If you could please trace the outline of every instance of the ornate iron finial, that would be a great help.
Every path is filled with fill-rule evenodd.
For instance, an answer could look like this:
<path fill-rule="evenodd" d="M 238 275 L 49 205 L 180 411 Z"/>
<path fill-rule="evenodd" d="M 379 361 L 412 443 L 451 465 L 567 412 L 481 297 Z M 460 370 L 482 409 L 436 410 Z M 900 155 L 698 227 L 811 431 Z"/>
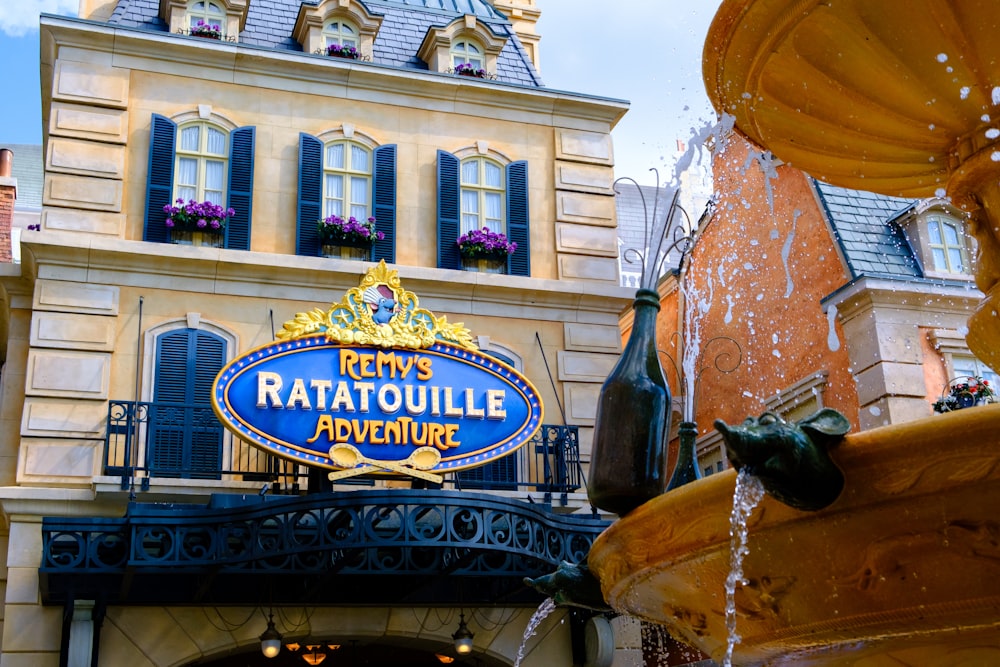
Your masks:
<path fill-rule="evenodd" d="M 622 194 L 618 184 L 625 182 L 631 183 L 636 189 L 643 207 L 645 248 L 641 250 L 627 247 L 621 256 L 627 264 L 639 263 L 642 268 L 639 288 L 655 291 L 657 282 L 662 274 L 664 264 L 672 252 L 679 249 L 681 256 L 689 250 L 692 240 L 693 226 L 687 212 L 678 203 L 680 188 L 674 189 L 671 195 L 666 184 L 661 187 L 659 173 L 656 168 L 652 168 L 657 180 L 656 195 L 652 203 L 652 215 L 650 213 L 645 194 L 641 186 L 632 177 L 622 177 L 615 180 L 613 186 L 616 194 Z M 659 213 L 662 200 L 669 196 L 670 203 L 661 219 Z M 683 215 L 683 222 L 678 216 Z"/>

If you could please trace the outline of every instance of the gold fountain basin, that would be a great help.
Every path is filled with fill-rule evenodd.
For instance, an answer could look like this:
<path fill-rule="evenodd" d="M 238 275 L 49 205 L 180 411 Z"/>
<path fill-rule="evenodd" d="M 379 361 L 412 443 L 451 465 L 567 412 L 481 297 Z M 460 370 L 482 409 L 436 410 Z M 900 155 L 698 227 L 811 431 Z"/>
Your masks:
<path fill-rule="evenodd" d="M 848 478 L 844 492 L 829 508 L 813 513 L 797 511 L 766 496 L 749 520 L 749 553 L 742 567 L 748 583 L 736 590 L 737 632 L 743 637 L 735 650 L 734 664 L 872 666 L 1000 665 L 1000 431 L 1000 405 L 989 405 L 847 436 L 831 453 Z M 588 562 L 600 581 L 605 598 L 615 608 L 667 627 L 673 635 L 721 661 L 726 651 L 725 584 L 730 564 L 729 520 L 736 473 L 730 470 L 687 485 L 644 504 L 609 527 L 594 544 Z"/>

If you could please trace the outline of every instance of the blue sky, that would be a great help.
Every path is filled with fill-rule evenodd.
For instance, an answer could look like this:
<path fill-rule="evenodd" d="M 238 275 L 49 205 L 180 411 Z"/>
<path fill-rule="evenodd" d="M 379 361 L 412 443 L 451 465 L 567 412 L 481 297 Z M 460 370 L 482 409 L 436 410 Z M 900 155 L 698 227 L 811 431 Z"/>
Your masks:
<path fill-rule="evenodd" d="M 537 0 L 542 13 L 538 26 L 541 39 L 540 70 L 546 85 L 558 89 L 629 100 L 633 106 L 614 132 L 616 176 L 631 176 L 644 183 L 653 183 L 650 167 L 670 171 L 678 139 L 691 137 L 691 129 L 714 119 L 701 80 L 701 52 L 707 28 L 718 5 L 718 0 L 627 0 L 628 13 L 609 14 L 606 3 L 595 0 Z M 0 0 L 0 61 L 5 67 L 6 94 L 0 117 L 0 145 L 41 142 L 38 13 L 76 15 L 78 0 Z"/>

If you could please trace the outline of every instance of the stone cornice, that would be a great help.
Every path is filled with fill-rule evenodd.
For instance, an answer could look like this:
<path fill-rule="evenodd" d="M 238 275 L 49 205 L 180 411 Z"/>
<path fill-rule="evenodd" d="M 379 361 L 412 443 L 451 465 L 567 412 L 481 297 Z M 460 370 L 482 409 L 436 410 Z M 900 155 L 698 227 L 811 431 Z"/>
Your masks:
<path fill-rule="evenodd" d="M 527 113 L 535 123 L 584 129 L 613 128 L 630 107 L 627 101 L 575 93 L 388 66 L 372 63 L 332 59 L 322 55 L 278 50 L 242 44 L 190 38 L 168 33 L 148 31 L 71 18 L 45 15 L 41 18 L 42 72 L 48 78 L 57 53 L 65 48 L 108 54 L 112 66 L 278 90 L 322 95 L 385 104 L 388 94 L 391 103 L 417 109 L 466 113 L 488 119 L 517 119 L 523 122 Z M 42 82 L 43 91 L 51 87 L 50 80 Z"/>
<path fill-rule="evenodd" d="M 947 283 L 912 282 L 908 281 L 862 277 L 851 282 L 823 299 L 822 308 L 836 307 L 842 322 L 872 307 L 885 306 L 899 310 L 945 312 L 968 315 L 982 298 L 982 293 L 971 284 L 959 285 Z"/>
<path fill-rule="evenodd" d="M 173 291 L 238 297 L 245 296 L 299 301 L 322 305 L 340 298 L 343 292 L 355 286 L 371 263 L 313 257 L 154 243 L 49 231 L 22 240 L 22 275 L 0 276 L 0 283 L 52 279 L 153 289 L 169 288 Z M 631 291 L 618 285 L 592 282 L 554 280 L 400 265 L 393 265 L 406 287 L 419 296 L 423 307 L 457 316 L 470 315 L 522 317 L 547 321 L 617 324 L 617 314 L 631 300 Z"/>

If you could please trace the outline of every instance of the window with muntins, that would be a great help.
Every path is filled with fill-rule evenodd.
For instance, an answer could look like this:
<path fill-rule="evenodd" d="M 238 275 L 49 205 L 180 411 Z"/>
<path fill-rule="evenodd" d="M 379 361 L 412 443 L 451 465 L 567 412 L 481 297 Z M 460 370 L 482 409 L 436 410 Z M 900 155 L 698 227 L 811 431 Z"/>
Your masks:
<path fill-rule="evenodd" d="M 324 46 L 337 45 L 358 48 L 359 44 L 358 32 L 356 28 L 348 22 L 340 21 L 334 21 L 325 25 L 323 30 Z"/>
<path fill-rule="evenodd" d="M 958 224 L 942 216 L 935 215 L 927 217 L 928 243 L 935 271 L 959 274 L 969 274 L 964 237 Z"/>
<path fill-rule="evenodd" d="M 228 132 L 209 123 L 203 122 L 195 122 L 182 125 L 177 129 L 175 197 L 185 200 L 208 201 L 221 206 L 225 204 L 226 180 L 228 161 Z"/>
<path fill-rule="evenodd" d="M 963 378 L 968 377 L 980 377 L 990 382 L 991 386 L 995 388 L 1000 387 L 1000 375 L 992 369 L 975 357 L 970 355 L 952 355 L 952 361 L 954 376 Z"/>
<path fill-rule="evenodd" d="M 374 243 L 370 259 L 376 261 L 383 259 L 389 263 L 395 263 L 396 177 L 396 145 L 383 145 L 371 149 L 356 141 L 344 140 L 325 142 L 315 136 L 300 133 L 296 251 L 297 255 L 318 256 L 321 251 L 317 224 L 320 219 L 333 215 L 356 217 L 359 221 L 373 215 L 376 219 L 376 231 L 383 233 L 383 239 Z"/>
<path fill-rule="evenodd" d="M 517 244 L 517 250 L 508 257 L 506 274 L 530 277 L 530 240 L 528 194 L 528 166 L 526 161 L 517 161 L 501 166 L 499 162 L 482 156 L 460 159 L 455 154 L 438 150 L 438 183 L 437 217 L 438 231 L 438 268 L 462 269 L 462 261 L 457 242 L 459 236 L 465 231 L 486 226 L 495 231 L 505 232 L 509 240 Z M 493 169 L 499 169 L 499 176 Z"/>
<path fill-rule="evenodd" d="M 150 152 L 148 166 L 143 240 L 164 243 L 169 241 L 168 229 L 165 224 L 166 214 L 163 209 L 179 198 L 213 202 L 236 212 L 225 224 L 225 248 L 249 250 L 254 166 L 255 128 L 251 126 L 227 130 L 213 123 L 196 121 L 179 124 L 159 114 L 153 114 L 151 120 Z"/>
<path fill-rule="evenodd" d="M 324 182 L 323 217 L 334 215 L 345 217 L 353 216 L 361 222 L 369 217 L 371 208 L 372 152 L 360 144 L 349 141 L 338 141 L 326 145 L 324 151 Z"/>
<path fill-rule="evenodd" d="M 506 233 L 503 201 L 506 193 L 503 167 L 490 159 L 481 157 L 466 158 L 461 163 L 461 233 L 486 227 L 495 232 Z"/>
<path fill-rule="evenodd" d="M 484 57 L 482 48 L 472 41 L 466 40 L 461 40 L 452 44 L 450 51 L 453 67 L 464 64 L 470 65 L 478 70 L 484 68 Z"/>
<path fill-rule="evenodd" d="M 199 21 L 212 25 L 224 25 L 225 19 L 225 14 L 221 8 L 214 3 L 201 0 L 189 4 L 187 12 L 189 28 L 195 28 L 199 23 Z"/>

